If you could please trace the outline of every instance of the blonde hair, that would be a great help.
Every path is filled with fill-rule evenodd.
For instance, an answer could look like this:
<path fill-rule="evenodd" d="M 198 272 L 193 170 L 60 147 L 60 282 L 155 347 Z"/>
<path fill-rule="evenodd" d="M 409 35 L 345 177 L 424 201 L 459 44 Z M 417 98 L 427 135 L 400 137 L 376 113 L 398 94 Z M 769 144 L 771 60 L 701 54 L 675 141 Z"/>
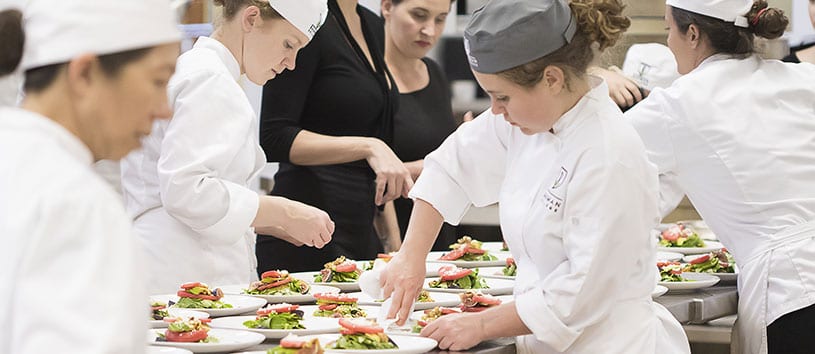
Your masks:
<path fill-rule="evenodd" d="M 594 43 L 598 43 L 600 51 L 612 46 L 618 41 L 630 25 L 630 19 L 622 14 L 625 5 L 619 0 L 573 0 L 569 3 L 573 17 L 577 22 L 577 29 L 572 41 L 555 51 L 545 56 L 528 63 L 497 73 L 501 76 L 520 86 L 528 88 L 533 87 L 542 80 L 544 69 L 551 65 L 561 68 L 566 74 L 566 86 L 569 90 L 569 76 L 583 76 L 594 58 Z"/>
<path fill-rule="evenodd" d="M 261 12 L 261 16 L 265 19 L 282 19 L 283 17 L 273 8 L 271 6 L 268 1 L 260 0 L 213 0 L 215 4 L 223 7 L 223 12 L 222 17 L 226 20 L 231 20 L 241 9 L 251 6 L 255 6 L 259 8 Z"/>

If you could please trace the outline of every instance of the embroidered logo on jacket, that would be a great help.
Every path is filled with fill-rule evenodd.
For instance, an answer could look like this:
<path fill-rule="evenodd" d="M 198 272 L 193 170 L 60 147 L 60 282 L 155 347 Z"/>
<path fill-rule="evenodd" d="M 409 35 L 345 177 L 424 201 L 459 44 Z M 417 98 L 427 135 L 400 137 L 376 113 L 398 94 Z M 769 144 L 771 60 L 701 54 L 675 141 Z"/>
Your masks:
<path fill-rule="evenodd" d="M 563 186 L 568 177 L 568 171 L 563 167 L 561 167 L 560 173 L 551 186 L 544 195 L 544 200 L 545 200 L 547 209 L 555 213 L 559 211 L 564 203 L 563 192 L 559 190 L 561 186 Z"/>

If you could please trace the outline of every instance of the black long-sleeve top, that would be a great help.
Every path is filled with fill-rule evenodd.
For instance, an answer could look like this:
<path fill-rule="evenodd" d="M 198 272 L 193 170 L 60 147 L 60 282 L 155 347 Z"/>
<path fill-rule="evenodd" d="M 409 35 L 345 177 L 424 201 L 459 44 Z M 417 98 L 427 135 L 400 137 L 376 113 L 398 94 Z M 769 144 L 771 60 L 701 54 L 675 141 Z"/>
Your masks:
<path fill-rule="evenodd" d="M 293 140 L 302 129 L 330 136 L 363 136 L 380 138 L 390 145 L 393 135 L 393 116 L 398 100 L 398 90 L 389 88 L 388 74 L 384 62 L 384 31 L 382 20 L 375 14 L 359 5 L 356 10 L 360 17 L 366 42 L 376 67 L 372 67 L 351 35 L 335 0 L 329 0 L 329 15 L 325 23 L 312 40 L 298 55 L 295 69 L 281 74 L 264 86 L 261 112 L 260 141 L 269 162 L 281 162 L 272 194 L 300 201 L 325 210 L 335 222 L 336 228 L 332 242 L 324 249 L 297 248 L 273 238 L 259 235 L 257 249 L 259 273 L 268 269 L 285 268 L 294 271 L 319 269 L 325 263 L 340 255 L 360 259 L 373 259 L 382 247 L 373 230 L 375 183 L 375 175 L 365 160 L 342 164 L 321 166 L 303 166 L 292 164 L 289 158 Z"/>

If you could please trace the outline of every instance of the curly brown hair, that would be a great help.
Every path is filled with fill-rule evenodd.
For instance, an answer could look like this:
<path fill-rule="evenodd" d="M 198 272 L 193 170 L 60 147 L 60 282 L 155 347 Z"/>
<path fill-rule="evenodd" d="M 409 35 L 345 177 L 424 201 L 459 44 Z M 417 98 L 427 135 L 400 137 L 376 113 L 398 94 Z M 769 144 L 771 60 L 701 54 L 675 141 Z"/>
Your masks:
<path fill-rule="evenodd" d="M 501 76 L 518 85 L 528 88 L 532 88 L 542 80 L 544 69 L 551 65 L 561 68 L 566 74 L 566 88 L 569 89 L 569 76 L 577 77 L 585 75 L 587 69 L 594 59 L 594 42 L 598 45 L 600 51 L 612 46 L 618 41 L 631 24 L 630 19 L 622 14 L 625 6 L 621 0 L 573 0 L 569 3 L 573 17 L 577 22 L 577 30 L 571 42 L 557 50 L 543 57 L 507 70 L 497 73 Z"/>

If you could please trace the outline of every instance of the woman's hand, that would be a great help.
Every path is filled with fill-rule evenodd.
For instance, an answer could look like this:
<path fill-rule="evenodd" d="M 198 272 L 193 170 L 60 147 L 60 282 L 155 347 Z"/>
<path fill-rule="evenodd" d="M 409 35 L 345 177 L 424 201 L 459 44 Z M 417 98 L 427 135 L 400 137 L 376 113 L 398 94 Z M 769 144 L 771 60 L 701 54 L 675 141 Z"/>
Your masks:
<path fill-rule="evenodd" d="M 396 155 L 385 143 L 378 139 L 372 138 L 369 141 L 369 154 L 366 160 L 376 174 L 376 192 L 375 201 L 376 205 L 382 205 L 401 196 L 407 197 L 409 191 L 413 185 L 413 181 L 410 172 Z"/>
<path fill-rule="evenodd" d="M 600 67 L 592 68 L 590 72 L 603 78 L 607 83 L 609 90 L 609 95 L 619 107 L 630 107 L 644 98 L 637 83 L 623 74 L 619 68 L 613 66 L 608 69 L 598 68 Z"/>
<path fill-rule="evenodd" d="M 335 226 L 327 213 L 319 209 L 300 202 L 281 197 L 263 196 L 260 200 L 259 214 L 254 225 L 257 233 L 271 235 L 296 245 L 305 245 L 311 247 L 321 248 L 330 242 Z"/>
<path fill-rule="evenodd" d="M 480 314 L 476 313 L 464 313 L 452 315 L 443 316 L 429 323 L 421 332 L 421 336 L 432 338 L 438 342 L 438 347 L 443 350 L 459 351 L 468 349 L 486 340 L 484 328 L 484 320 Z"/>
<path fill-rule="evenodd" d="M 426 272 L 424 256 L 416 257 L 404 251 L 401 251 L 395 255 L 382 272 L 380 276 L 380 284 L 383 289 L 384 298 L 391 298 L 392 303 L 387 318 L 398 318 L 397 324 L 401 326 L 404 324 L 411 314 L 412 306 L 422 289 Z"/>

